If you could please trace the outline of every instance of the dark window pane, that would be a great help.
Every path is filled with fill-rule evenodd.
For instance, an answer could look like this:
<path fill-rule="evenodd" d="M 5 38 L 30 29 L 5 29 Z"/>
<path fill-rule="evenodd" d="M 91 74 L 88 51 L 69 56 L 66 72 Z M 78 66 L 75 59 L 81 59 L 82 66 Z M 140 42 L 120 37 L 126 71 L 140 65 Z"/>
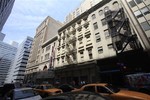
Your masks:
<path fill-rule="evenodd" d="M 99 86 L 97 86 L 97 89 L 98 93 L 110 93 L 106 88 Z"/>
<path fill-rule="evenodd" d="M 142 27 L 145 31 L 150 30 L 150 26 L 146 21 L 142 23 L 141 24 Z"/>
<path fill-rule="evenodd" d="M 137 18 L 139 18 L 143 16 L 143 14 L 138 10 L 139 11 L 135 11 L 134 13 Z"/>
<path fill-rule="evenodd" d="M 94 13 L 92 16 L 92 19 L 95 19 L 96 17 L 96 15 Z"/>
<path fill-rule="evenodd" d="M 147 7 L 145 7 L 141 9 L 141 12 L 145 15 L 149 14 L 150 12 Z"/>
<path fill-rule="evenodd" d="M 132 7 L 136 6 L 136 4 L 133 0 L 129 2 L 130 6 Z"/>
<path fill-rule="evenodd" d="M 103 10 L 100 10 L 99 13 L 100 16 L 103 15 Z"/>
<path fill-rule="evenodd" d="M 142 2 L 143 0 L 135 0 L 137 4 L 143 3 Z"/>
<path fill-rule="evenodd" d="M 98 27 L 97 22 L 93 24 L 93 26 L 95 30 L 99 28 Z"/>
<path fill-rule="evenodd" d="M 106 21 L 105 18 L 101 20 L 103 26 L 106 25 Z"/>

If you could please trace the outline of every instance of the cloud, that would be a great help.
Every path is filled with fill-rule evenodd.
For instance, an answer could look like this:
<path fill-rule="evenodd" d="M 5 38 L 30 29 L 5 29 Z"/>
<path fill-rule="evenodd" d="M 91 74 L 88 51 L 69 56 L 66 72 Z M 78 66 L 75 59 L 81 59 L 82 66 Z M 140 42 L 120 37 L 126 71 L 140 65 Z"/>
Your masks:
<path fill-rule="evenodd" d="M 15 0 L 15 2 L 14 6 L 12 10 L 12 12 L 4 27 L 2 31 L 6 36 L 4 40 L 6 42 L 13 41 L 11 40 L 19 41 L 19 43 L 22 39 L 22 41 L 28 36 L 34 37 L 36 29 L 44 19 L 48 16 L 50 16 L 56 20 L 63 22 L 67 14 L 72 11 L 79 6 L 79 5 L 82 0 Z"/>

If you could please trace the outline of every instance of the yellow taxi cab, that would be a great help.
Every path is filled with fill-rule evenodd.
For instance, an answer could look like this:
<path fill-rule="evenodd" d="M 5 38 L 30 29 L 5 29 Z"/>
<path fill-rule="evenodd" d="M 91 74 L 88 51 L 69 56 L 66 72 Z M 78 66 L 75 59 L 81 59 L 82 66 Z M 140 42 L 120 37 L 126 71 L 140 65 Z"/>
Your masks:
<path fill-rule="evenodd" d="M 34 90 L 38 93 L 43 97 L 48 97 L 46 96 L 54 95 L 58 94 L 63 93 L 62 90 L 54 87 L 50 84 L 44 84 L 40 85 L 34 88 Z"/>
<path fill-rule="evenodd" d="M 143 93 L 132 91 L 127 90 L 123 89 L 119 89 L 109 84 L 105 83 L 96 83 L 94 84 L 88 84 L 81 87 L 80 89 L 72 90 L 72 92 L 83 91 L 87 91 L 92 92 L 99 93 L 104 96 L 109 97 L 113 100 L 150 100 L 150 95 L 145 94 Z"/>

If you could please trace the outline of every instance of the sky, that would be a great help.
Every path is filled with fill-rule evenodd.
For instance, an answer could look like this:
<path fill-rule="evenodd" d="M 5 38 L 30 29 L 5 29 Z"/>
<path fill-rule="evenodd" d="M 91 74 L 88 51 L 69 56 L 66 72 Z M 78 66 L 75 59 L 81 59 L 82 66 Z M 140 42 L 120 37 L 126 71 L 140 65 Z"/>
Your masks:
<path fill-rule="evenodd" d="M 16 41 L 16 42 L 20 43 L 28 36 L 34 37 L 36 30 L 36 29 L 44 19 L 48 16 L 50 16 L 56 20 L 61 22 L 65 21 L 65 17 L 71 12 L 75 10 L 80 5 L 83 0 L 15 0 L 15 2 L 11 13 L 3 28 L 2 33 L 6 34 L 5 39 L 4 37 L 4 42 L 9 43 L 12 41 Z"/>

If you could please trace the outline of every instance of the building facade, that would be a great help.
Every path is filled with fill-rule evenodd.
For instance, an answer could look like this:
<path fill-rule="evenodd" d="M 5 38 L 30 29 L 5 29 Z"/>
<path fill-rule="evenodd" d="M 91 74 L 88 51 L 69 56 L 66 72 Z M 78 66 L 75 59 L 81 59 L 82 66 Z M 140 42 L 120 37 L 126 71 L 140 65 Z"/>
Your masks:
<path fill-rule="evenodd" d="M 136 16 L 133 12 L 131 13 L 132 10 L 140 10 L 136 8 L 132 9 L 129 5 L 127 8 L 128 3 L 124 1 L 118 0 L 102 0 L 97 4 L 81 14 L 75 18 L 58 30 L 58 46 L 56 52 L 55 68 L 56 80 L 57 80 L 63 83 L 69 83 L 74 80 L 77 86 L 79 84 L 83 81 L 90 83 L 100 81 L 104 82 L 108 82 L 116 84 L 121 84 L 116 79 L 122 80 L 124 74 L 141 71 L 145 71 L 149 68 L 146 68 L 146 64 L 149 64 L 147 52 L 149 52 L 149 46 L 148 33 L 149 28 L 148 19 L 149 14 L 149 10 L 142 10 L 145 11 L 142 15 L 145 19 L 147 24 L 140 24 Z M 141 5 L 147 9 L 149 9 L 148 6 L 149 4 L 142 0 L 134 0 L 134 2 L 138 7 L 138 3 L 135 3 L 141 1 Z M 141 56 L 145 59 L 140 59 Z M 147 3 L 148 5 L 143 5 Z M 145 53 L 146 50 L 146 55 Z"/>
<path fill-rule="evenodd" d="M 2 86 L 3 82 L 4 84 L 7 79 L 7 76 L 10 71 L 11 67 L 15 57 L 16 51 L 17 53 L 17 48 L 12 46 L 12 45 L 7 44 L 1 41 L 0 42 L 0 83 Z"/>
<path fill-rule="evenodd" d="M 150 2 L 147 1 L 149 0 L 128 0 L 124 1 L 121 1 L 121 4 L 122 2 L 124 8 L 127 13 L 129 18 L 130 18 L 131 22 L 132 25 L 134 29 L 138 36 L 143 48 L 147 51 L 149 51 L 150 49 L 150 33 L 149 35 L 150 29 Z"/>
<path fill-rule="evenodd" d="M 55 43 L 57 39 L 57 32 L 60 27 L 62 27 L 62 24 L 59 22 L 48 16 L 39 26 L 36 31 L 36 34 L 34 38 L 31 51 L 28 62 L 26 70 L 26 75 L 25 82 L 27 82 L 28 81 L 33 83 L 37 81 L 39 82 L 43 81 L 47 81 L 48 79 L 52 79 L 54 76 L 53 72 L 49 69 L 53 69 L 54 65 L 54 58 L 55 54 L 56 43 Z"/>
<path fill-rule="evenodd" d="M 0 32 L 1 32 L 4 25 L 11 12 L 12 8 L 14 4 L 15 0 L 1 0 L 0 3 Z"/>
<path fill-rule="evenodd" d="M 22 84 L 24 77 L 25 71 L 28 59 L 30 52 L 33 39 L 34 38 L 32 38 L 28 36 L 19 46 L 17 50 L 17 51 L 14 62 L 13 61 L 13 65 L 10 72 L 8 76 L 9 76 L 7 80 L 8 83 L 15 82 L 21 82 Z"/>
<path fill-rule="evenodd" d="M 78 8 L 77 8 L 72 12 L 67 15 L 66 18 L 65 22 L 67 23 L 71 21 L 72 20 L 86 11 L 101 1 L 103 0 L 83 0 Z"/>
<path fill-rule="evenodd" d="M 4 41 L 3 40 L 5 36 L 5 34 L 1 33 L 0 34 L 0 41 Z"/>

